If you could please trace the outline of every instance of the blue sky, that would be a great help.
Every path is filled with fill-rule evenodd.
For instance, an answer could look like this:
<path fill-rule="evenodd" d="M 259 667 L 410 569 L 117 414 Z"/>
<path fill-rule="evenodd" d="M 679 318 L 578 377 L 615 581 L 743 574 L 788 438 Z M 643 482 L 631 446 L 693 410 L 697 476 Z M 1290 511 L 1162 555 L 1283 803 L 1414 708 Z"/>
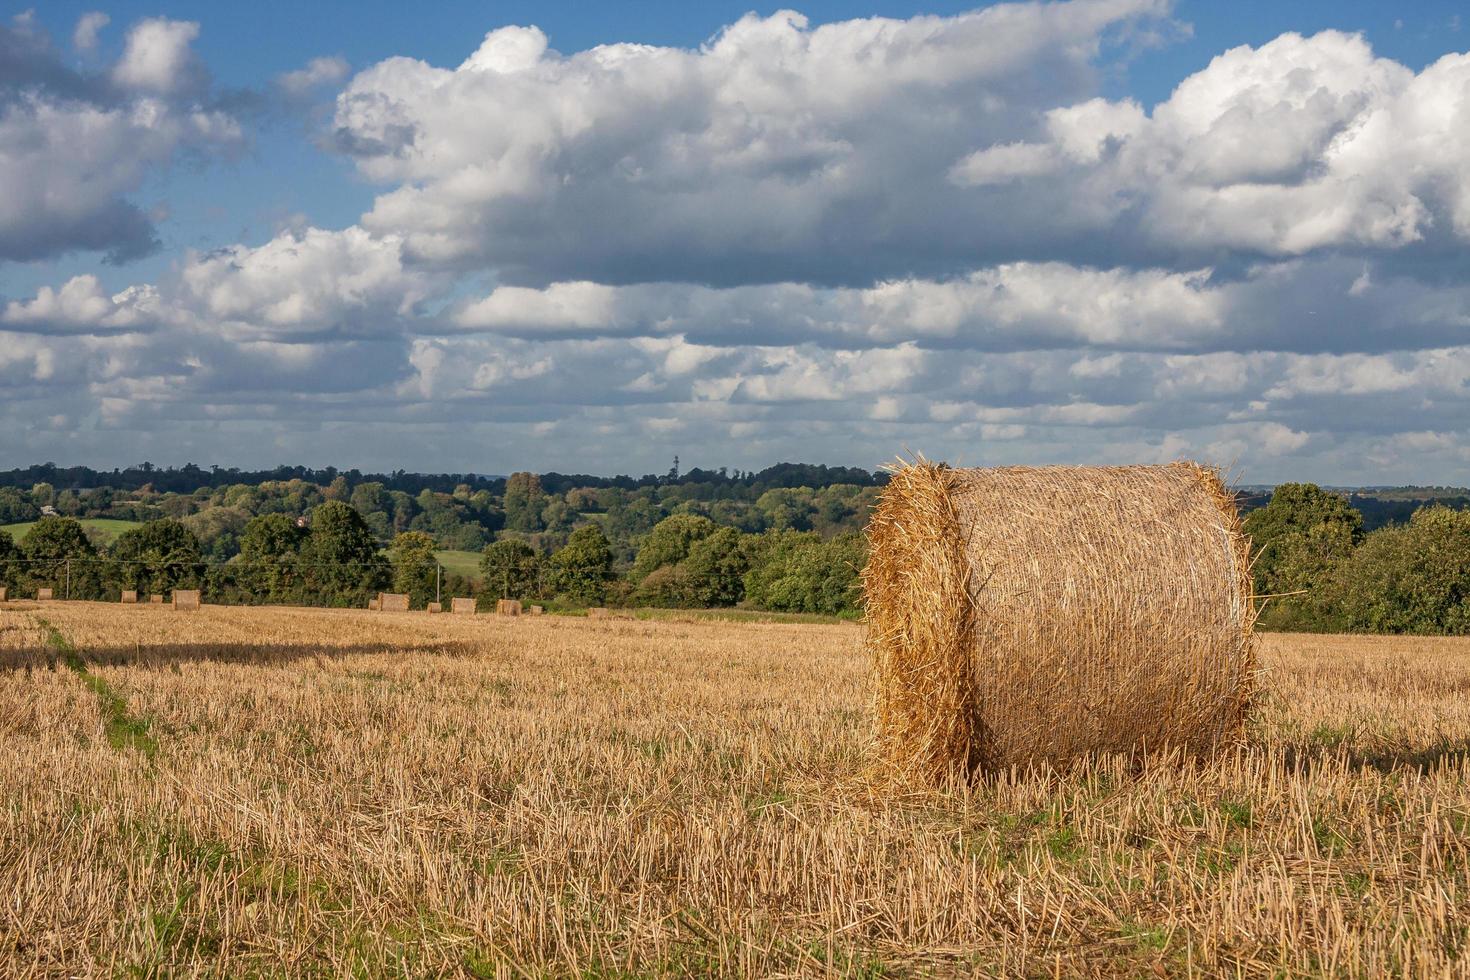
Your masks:
<path fill-rule="evenodd" d="M 746 4 L 314 3 L 62 3 L 9 8 L 0 161 L 20 203 L 0 215 L 0 373 L 9 422 L 0 449 L 13 462 L 311 464 L 440 470 L 659 470 L 675 452 L 691 465 L 757 466 L 785 458 L 872 466 L 906 448 L 972 463 L 1126 461 L 1196 455 L 1257 482 L 1303 477 L 1339 483 L 1470 482 L 1466 173 L 1454 142 L 1470 116 L 1467 76 L 1452 56 L 1469 49 L 1458 3 L 1214 3 L 1087 0 L 1051 5 L 807 3 L 794 21 Z M 91 14 L 97 41 L 78 47 L 77 25 Z M 617 61 L 578 53 L 613 44 Z"/>

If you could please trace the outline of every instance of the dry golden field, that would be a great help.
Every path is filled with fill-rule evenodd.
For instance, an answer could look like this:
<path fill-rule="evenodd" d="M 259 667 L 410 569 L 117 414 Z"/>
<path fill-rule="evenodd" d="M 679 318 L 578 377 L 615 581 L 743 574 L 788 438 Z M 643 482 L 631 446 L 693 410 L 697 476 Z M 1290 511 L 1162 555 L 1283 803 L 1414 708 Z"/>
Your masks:
<path fill-rule="evenodd" d="M 872 794 L 861 779 L 867 719 L 858 626 L 461 617 L 355 612 L 14 603 L 0 608 L 0 976 L 178 976 L 1089 975 L 1470 975 L 1470 641 L 1267 636 L 1263 639 L 1264 696 L 1246 748 L 1206 765 L 1109 759 L 1063 775 L 1021 774 L 899 800 Z"/>

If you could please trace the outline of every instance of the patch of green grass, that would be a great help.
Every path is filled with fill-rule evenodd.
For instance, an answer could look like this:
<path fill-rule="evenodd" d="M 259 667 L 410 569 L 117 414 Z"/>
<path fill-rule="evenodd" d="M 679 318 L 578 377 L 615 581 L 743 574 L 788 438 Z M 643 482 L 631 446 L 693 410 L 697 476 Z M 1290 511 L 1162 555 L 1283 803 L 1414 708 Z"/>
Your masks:
<path fill-rule="evenodd" d="M 1323 854 L 1335 857 L 1340 856 L 1350 849 L 1352 842 L 1323 817 L 1318 817 L 1313 820 L 1312 827 L 1312 835 L 1319 851 Z"/>
<path fill-rule="evenodd" d="M 1068 825 L 1055 830 L 1044 838 L 1044 844 L 1047 851 L 1055 859 L 1064 863 L 1072 863 L 1082 856 L 1083 848 L 1079 842 L 1076 830 Z"/>
<path fill-rule="evenodd" d="M 1307 736 L 1309 742 L 1327 749 L 1336 749 L 1348 743 L 1354 739 L 1355 733 L 1352 728 L 1344 725 L 1337 726 L 1323 723 L 1315 727 Z"/>
<path fill-rule="evenodd" d="M 1219 809 L 1230 826 L 1239 829 L 1249 829 L 1253 824 L 1252 808 L 1249 802 L 1244 802 L 1222 799 L 1218 804 Z"/>
<path fill-rule="evenodd" d="M 814 941 L 805 946 L 807 954 L 837 976 L 874 980 L 895 975 L 881 959 L 858 950 L 852 950 L 839 946 L 828 947 L 824 942 Z"/>
<path fill-rule="evenodd" d="M 58 629 L 45 619 L 35 616 L 35 622 L 46 634 L 46 644 L 64 665 L 76 673 L 87 687 L 97 696 L 103 719 L 105 736 L 114 750 L 135 749 L 151 760 L 158 748 L 157 742 L 150 733 L 150 722 L 147 718 L 135 716 L 128 712 L 125 699 L 115 692 L 105 680 L 89 671 L 79 653 Z"/>
<path fill-rule="evenodd" d="M 462 576 L 477 582 L 481 580 L 480 564 L 481 552 L 458 550 L 441 550 L 435 552 L 435 557 L 447 573 Z"/>
<path fill-rule="evenodd" d="M 751 818 L 755 818 L 768 809 L 781 806 L 792 801 L 793 797 L 781 785 L 774 785 L 758 793 L 747 794 L 745 801 L 745 806 L 747 813 Z"/>
<path fill-rule="evenodd" d="M 1192 800 L 1186 800 L 1179 806 L 1178 815 L 1180 826 L 1197 829 L 1205 825 L 1204 809 L 1196 802 Z"/>
<path fill-rule="evenodd" d="M 500 875 L 505 876 L 514 876 L 522 873 L 524 866 L 524 854 L 515 848 L 496 847 L 479 854 L 471 861 L 471 866 L 480 874 L 489 877 Z"/>
<path fill-rule="evenodd" d="M 84 529 L 89 529 L 96 533 L 109 546 L 118 536 L 130 529 L 140 526 L 140 522 L 120 519 L 98 518 L 89 518 L 78 520 Z M 17 544 L 22 542 L 36 522 L 25 522 L 0 526 L 0 530 L 10 534 Z"/>
<path fill-rule="evenodd" d="M 1141 923 L 1132 922 L 1124 924 L 1122 932 L 1124 938 L 1140 947 L 1162 951 L 1168 947 L 1169 933 L 1166 929 L 1159 927 L 1151 927 Z"/>
<path fill-rule="evenodd" d="M 1239 843 L 1232 843 L 1222 847 L 1207 846 L 1200 849 L 1197 854 L 1197 865 L 1207 873 L 1216 876 L 1222 876 L 1234 871 L 1244 850 Z"/>

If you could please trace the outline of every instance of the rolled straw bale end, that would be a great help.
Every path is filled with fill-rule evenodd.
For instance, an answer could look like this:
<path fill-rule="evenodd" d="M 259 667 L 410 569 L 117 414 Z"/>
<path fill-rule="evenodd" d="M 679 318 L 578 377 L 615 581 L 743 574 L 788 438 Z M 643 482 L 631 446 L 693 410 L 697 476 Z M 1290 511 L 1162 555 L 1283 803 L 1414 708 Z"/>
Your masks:
<path fill-rule="evenodd" d="M 968 567 L 963 535 L 952 498 L 954 470 L 921 458 L 894 470 L 868 525 L 869 555 L 862 577 L 868 649 L 872 662 L 875 755 L 891 771 L 939 781 L 973 769 L 970 709 L 974 674 L 969 640 L 973 629 L 973 611 L 968 592 Z"/>

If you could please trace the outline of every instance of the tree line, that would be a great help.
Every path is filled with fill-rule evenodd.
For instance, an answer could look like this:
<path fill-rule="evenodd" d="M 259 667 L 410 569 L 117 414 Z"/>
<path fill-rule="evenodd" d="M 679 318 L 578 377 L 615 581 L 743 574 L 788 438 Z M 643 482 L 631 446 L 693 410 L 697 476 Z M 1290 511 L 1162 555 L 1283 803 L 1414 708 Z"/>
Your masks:
<path fill-rule="evenodd" d="M 518 472 L 502 482 L 498 493 L 461 483 L 447 492 L 425 489 L 414 495 L 372 480 L 352 484 L 340 473 L 325 485 L 300 479 L 197 488 L 189 494 L 109 488 L 58 491 L 51 484 L 0 488 L 0 523 L 29 519 L 46 507 L 60 513 L 40 520 L 19 545 L 0 531 L 0 579 L 19 594 L 40 586 L 83 598 L 199 587 L 214 601 L 357 605 L 382 590 L 407 592 L 417 607 L 441 595 L 505 597 L 571 605 L 746 606 L 760 609 L 851 615 L 857 608 L 856 582 L 865 557 L 861 532 L 880 489 L 872 482 L 785 487 L 756 482 L 684 480 L 637 486 L 550 486 L 543 476 Z M 1470 514 L 1452 492 L 1372 531 L 1353 498 L 1309 484 L 1281 484 L 1244 518 L 1257 553 L 1252 572 L 1265 628 L 1418 633 L 1470 633 Z M 77 521 L 77 517 L 111 517 L 143 522 L 106 546 Z M 478 580 L 447 573 L 435 554 L 445 549 L 480 553 Z M 764 471 L 773 482 L 847 471 L 792 466 Z"/>
<path fill-rule="evenodd" d="M 318 469 L 296 465 L 257 470 L 215 466 L 204 468 L 192 463 L 177 467 L 159 467 L 147 462 L 128 467 L 102 471 L 87 466 L 62 467 L 50 462 L 0 471 L 0 486 L 30 487 L 41 483 L 78 490 L 106 488 L 116 491 L 132 491 L 147 487 L 159 492 L 186 493 L 241 484 L 252 485 L 297 481 L 327 486 L 341 479 L 350 488 L 362 483 L 380 483 L 387 489 L 415 495 L 423 491 L 450 492 L 460 486 L 502 494 L 509 477 L 468 473 L 423 474 L 399 470 L 383 473 L 366 473 L 357 469 L 340 470 L 330 466 Z M 691 483 L 768 489 L 774 487 L 821 487 L 838 483 L 866 486 L 882 485 L 885 475 L 860 468 L 784 462 L 756 471 L 696 468 L 681 474 L 676 463 L 672 469 L 661 474 L 603 476 L 549 472 L 538 477 L 549 492 L 561 493 L 574 488 L 625 489 Z"/>
<path fill-rule="evenodd" d="M 246 523 L 237 555 L 225 563 L 208 559 L 199 540 L 181 520 L 162 517 L 122 532 L 108 548 L 97 547 L 76 518 L 47 515 L 34 524 L 20 543 L 0 531 L 0 580 L 17 598 L 47 587 L 58 598 L 117 600 L 124 590 L 167 595 L 177 589 L 202 589 L 207 601 L 224 603 L 359 606 L 381 591 L 406 592 L 414 609 L 445 597 L 474 595 L 487 607 L 498 597 L 572 606 L 643 605 L 674 607 L 748 606 L 765 610 L 850 615 L 857 609 L 857 579 L 864 560 L 862 538 L 854 533 L 825 538 L 815 532 L 773 530 L 751 535 L 688 513 L 665 518 L 643 539 L 632 564 L 620 564 L 600 523 L 585 523 L 572 531 L 564 545 L 544 554 L 519 537 L 505 537 L 484 548 L 478 582 L 446 573 L 436 558 L 437 541 L 424 531 L 401 531 L 384 549 L 359 511 L 342 501 L 326 501 L 301 521 L 282 514 L 263 514 Z"/>
<path fill-rule="evenodd" d="M 1253 568 L 1255 591 L 1265 599 L 1260 622 L 1266 628 L 1313 631 L 1430 634 L 1470 634 L 1470 510 L 1456 509 L 1439 502 L 1415 508 L 1404 521 L 1365 532 L 1363 514 L 1344 497 L 1311 484 L 1292 483 L 1278 486 L 1267 505 L 1246 515 L 1243 529 L 1251 535 L 1257 554 Z"/>

